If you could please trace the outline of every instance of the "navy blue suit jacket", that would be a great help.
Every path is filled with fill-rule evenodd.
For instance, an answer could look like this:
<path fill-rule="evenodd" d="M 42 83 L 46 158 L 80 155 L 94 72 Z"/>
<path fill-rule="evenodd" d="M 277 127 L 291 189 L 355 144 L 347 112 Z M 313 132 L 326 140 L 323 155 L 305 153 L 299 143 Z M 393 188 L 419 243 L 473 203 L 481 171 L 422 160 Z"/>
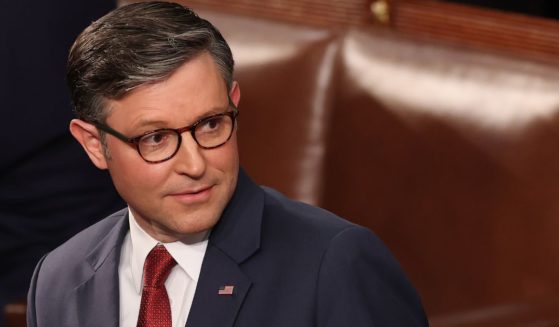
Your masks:
<path fill-rule="evenodd" d="M 380 240 L 368 230 L 340 218 L 324 210 L 290 200 L 273 190 L 257 186 L 241 171 L 236 191 L 218 223 L 211 233 L 192 307 L 186 325 L 190 327 L 268 326 L 297 327 L 384 326 L 393 327 L 427 326 L 427 321 L 419 298 L 398 264 Z M 118 266 L 122 242 L 128 230 L 127 211 L 122 210 L 85 230 L 43 258 L 35 270 L 28 298 L 28 326 L 118 326 L 119 316 Z M 233 295 L 219 295 L 217 290 L 226 285 L 234 285 Z"/>

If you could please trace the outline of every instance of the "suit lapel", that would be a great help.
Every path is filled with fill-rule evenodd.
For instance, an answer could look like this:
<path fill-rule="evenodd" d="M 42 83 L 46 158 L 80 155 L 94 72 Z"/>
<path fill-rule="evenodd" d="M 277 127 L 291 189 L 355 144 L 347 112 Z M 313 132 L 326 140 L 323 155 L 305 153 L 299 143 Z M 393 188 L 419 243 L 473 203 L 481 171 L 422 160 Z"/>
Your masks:
<path fill-rule="evenodd" d="M 194 299 L 186 325 L 188 327 L 226 327 L 233 326 L 235 320 L 238 312 L 251 285 L 249 278 L 239 269 L 238 265 L 218 249 L 214 246 L 209 245 L 207 249 L 205 261 L 201 272 Z M 227 294 L 219 295 L 219 289 L 226 286 L 233 286 L 232 294 Z"/>
<path fill-rule="evenodd" d="M 128 228 L 127 210 L 119 212 L 120 218 L 104 239 L 100 241 L 98 246 L 87 256 L 84 268 L 82 283 L 76 287 L 74 294 L 77 306 L 77 315 L 79 319 L 79 326 L 97 326 L 118 327 L 119 323 L 119 287 L 118 270 L 120 255 L 120 248 Z"/>
<path fill-rule="evenodd" d="M 264 202 L 263 191 L 249 179 L 241 169 L 236 190 L 231 200 L 224 211 L 219 222 L 213 229 L 209 240 L 193 302 L 186 325 L 190 327 L 228 327 L 233 326 L 245 298 L 248 294 L 252 283 L 249 277 L 241 270 L 241 264 L 258 251 L 260 244 L 261 221 Z M 118 270 L 121 246 L 128 229 L 127 209 L 117 213 L 115 225 L 94 250 L 88 255 L 81 278 L 82 282 L 77 286 L 74 293 L 79 326 L 100 326 L 117 327 L 119 323 L 119 287 Z M 232 294 L 219 294 L 219 289 L 225 286 L 233 286 Z"/>
<path fill-rule="evenodd" d="M 264 198 L 263 191 L 248 178 L 241 169 L 236 190 L 232 198 L 219 221 L 212 231 L 204 259 L 194 299 L 187 322 L 186 327 L 229 327 L 234 325 L 236 318 L 249 291 L 252 283 L 249 277 L 241 270 L 241 264 L 252 256 L 260 247 L 261 224 Z M 233 286 L 232 293 L 230 288 L 219 295 L 220 287 Z"/>

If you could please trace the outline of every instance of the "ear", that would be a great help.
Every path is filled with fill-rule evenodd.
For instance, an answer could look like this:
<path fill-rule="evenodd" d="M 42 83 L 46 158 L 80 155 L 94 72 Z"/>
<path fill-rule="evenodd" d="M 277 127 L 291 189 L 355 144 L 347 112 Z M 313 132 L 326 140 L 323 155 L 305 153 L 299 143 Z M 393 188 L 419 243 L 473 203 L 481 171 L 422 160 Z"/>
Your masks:
<path fill-rule="evenodd" d="M 240 101 L 240 97 L 241 95 L 240 93 L 240 89 L 239 85 L 237 81 L 233 81 L 232 86 L 230 90 L 229 95 L 231 100 L 235 106 L 237 108 Z"/>
<path fill-rule="evenodd" d="M 108 169 L 107 161 L 98 130 L 94 125 L 78 119 L 73 119 L 70 123 L 69 129 L 74 138 L 79 142 L 95 166 L 100 169 Z"/>

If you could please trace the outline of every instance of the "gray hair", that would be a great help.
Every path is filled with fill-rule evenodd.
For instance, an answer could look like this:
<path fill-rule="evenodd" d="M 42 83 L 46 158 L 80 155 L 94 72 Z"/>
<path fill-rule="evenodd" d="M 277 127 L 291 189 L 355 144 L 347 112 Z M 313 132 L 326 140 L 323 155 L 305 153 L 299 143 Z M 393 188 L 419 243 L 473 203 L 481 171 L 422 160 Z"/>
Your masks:
<path fill-rule="evenodd" d="M 106 99 L 119 99 L 138 86 L 161 81 L 167 78 L 183 64 L 204 52 L 209 52 L 222 75 L 228 90 L 231 88 L 234 62 L 230 48 L 218 30 L 206 20 L 201 18 L 190 9 L 178 4 L 166 2 L 140 2 L 118 8 L 94 22 L 79 35 L 70 51 L 67 68 L 67 79 L 76 115 L 80 119 L 91 122 L 104 122 L 107 114 Z"/>

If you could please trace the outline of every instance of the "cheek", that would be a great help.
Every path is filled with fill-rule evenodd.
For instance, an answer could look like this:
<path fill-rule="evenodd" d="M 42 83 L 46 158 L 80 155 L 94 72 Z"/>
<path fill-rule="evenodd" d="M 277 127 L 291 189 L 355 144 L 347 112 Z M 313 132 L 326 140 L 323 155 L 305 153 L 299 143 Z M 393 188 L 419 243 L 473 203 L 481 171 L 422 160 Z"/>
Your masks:
<path fill-rule="evenodd" d="M 237 143 L 232 141 L 236 141 L 232 138 L 229 143 L 218 151 L 210 153 L 206 158 L 208 165 L 212 166 L 212 168 L 216 169 L 222 172 L 227 175 L 237 175 L 238 170 L 239 166 L 239 158 L 238 154 Z"/>
<path fill-rule="evenodd" d="M 239 169 L 239 156 L 236 141 L 228 150 L 226 156 L 222 156 L 222 162 L 224 174 L 228 184 L 228 191 L 227 198 L 230 199 L 236 187 Z"/>
<path fill-rule="evenodd" d="M 156 192 L 163 185 L 166 178 L 167 171 L 161 164 L 152 166 L 146 163 L 140 158 L 126 158 L 114 155 L 109 162 L 109 170 L 115 186 L 120 195 L 128 202 L 133 199 L 130 197 L 140 197 L 147 196 Z"/>

